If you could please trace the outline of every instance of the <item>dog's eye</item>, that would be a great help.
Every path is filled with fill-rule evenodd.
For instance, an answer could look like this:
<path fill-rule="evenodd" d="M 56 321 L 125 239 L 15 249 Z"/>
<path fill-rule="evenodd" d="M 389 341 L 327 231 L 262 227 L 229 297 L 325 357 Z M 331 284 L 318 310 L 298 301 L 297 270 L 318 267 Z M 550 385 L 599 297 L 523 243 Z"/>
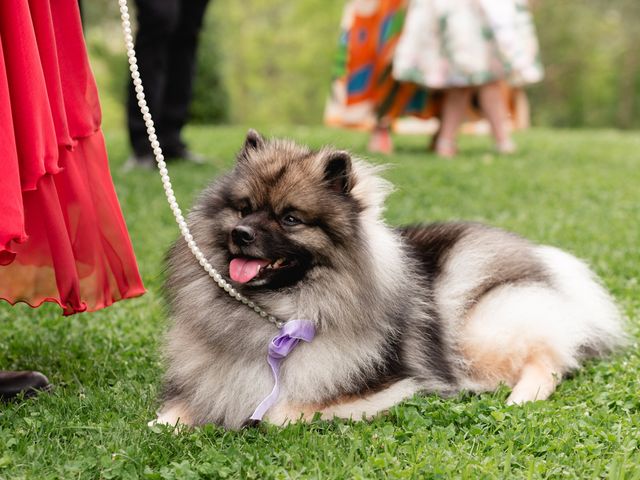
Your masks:
<path fill-rule="evenodd" d="M 239 207 L 238 212 L 241 218 L 245 217 L 252 213 L 252 210 L 250 206 L 244 206 L 240 208 Z"/>
<path fill-rule="evenodd" d="M 281 220 L 282 224 L 285 226 L 295 226 L 301 224 L 302 222 L 300 219 L 290 214 L 286 214 Z"/>

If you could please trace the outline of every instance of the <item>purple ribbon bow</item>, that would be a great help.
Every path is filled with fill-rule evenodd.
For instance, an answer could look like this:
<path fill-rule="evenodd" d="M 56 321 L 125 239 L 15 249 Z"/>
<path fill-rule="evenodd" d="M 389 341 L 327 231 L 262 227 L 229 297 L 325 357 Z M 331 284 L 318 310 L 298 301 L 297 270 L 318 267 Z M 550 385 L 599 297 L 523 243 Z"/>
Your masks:
<path fill-rule="evenodd" d="M 252 420 L 261 420 L 268 409 L 272 407 L 277 400 L 279 393 L 279 373 L 280 365 L 284 358 L 296 347 L 300 340 L 307 342 L 311 342 L 315 335 L 315 324 L 309 320 L 290 320 L 280 329 L 280 333 L 269 342 L 267 361 L 271 368 L 274 378 L 274 386 L 271 392 L 258 406 L 250 418 Z"/>

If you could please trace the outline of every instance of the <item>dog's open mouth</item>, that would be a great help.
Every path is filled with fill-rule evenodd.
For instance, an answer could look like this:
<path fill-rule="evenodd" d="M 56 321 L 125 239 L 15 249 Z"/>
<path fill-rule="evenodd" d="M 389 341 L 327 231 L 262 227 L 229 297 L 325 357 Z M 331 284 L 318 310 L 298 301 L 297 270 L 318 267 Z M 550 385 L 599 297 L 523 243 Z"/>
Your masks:
<path fill-rule="evenodd" d="M 244 284 L 256 279 L 258 279 L 271 272 L 292 266 L 292 262 L 288 262 L 285 258 L 280 258 L 274 261 L 259 258 L 243 257 L 237 257 L 232 259 L 229 265 L 229 271 L 231 279 L 236 282 Z"/>

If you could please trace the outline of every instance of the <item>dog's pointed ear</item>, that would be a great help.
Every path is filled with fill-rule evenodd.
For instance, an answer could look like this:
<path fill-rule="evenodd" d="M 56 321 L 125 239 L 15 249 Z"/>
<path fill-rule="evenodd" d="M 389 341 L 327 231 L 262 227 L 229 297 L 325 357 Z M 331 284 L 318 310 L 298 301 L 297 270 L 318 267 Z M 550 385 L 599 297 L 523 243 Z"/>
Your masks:
<path fill-rule="evenodd" d="M 261 150 L 265 146 L 266 142 L 264 138 L 254 129 L 249 129 L 246 136 L 244 144 L 238 156 L 238 160 L 248 158 L 251 152 Z"/>
<path fill-rule="evenodd" d="M 327 183 L 330 189 L 335 192 L 346 194 L 350 192 L 353 184 L 352 160 L 350 154 L 345 151 L 334 151 L 329 154 L 325 161 L 324 179 Z"/>

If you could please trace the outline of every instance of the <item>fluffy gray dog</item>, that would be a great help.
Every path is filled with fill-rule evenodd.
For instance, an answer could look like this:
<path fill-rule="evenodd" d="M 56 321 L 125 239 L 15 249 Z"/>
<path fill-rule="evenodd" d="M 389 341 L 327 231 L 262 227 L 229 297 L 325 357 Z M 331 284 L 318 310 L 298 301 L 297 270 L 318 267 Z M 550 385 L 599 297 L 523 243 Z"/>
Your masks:
<path fill-rule="evenodd" d="M 463 390 L 488 391 L 503 383 L 512 388 L 509 404 L 548 398 L 564 374 L 578 367 L 585 358 L 606 354 L 624 341 L 622 322 L 614 302 L 583 261 L 553 247 L 535 245 L 516 235 L 476 223 L 445 223 L 393 229 L 382 220 L 383 202 L 391 186 L 379 176 L 379 169 L 331 147 L 315 151 L 287 140 L 267 140 L 250 130 L 234 169 L 204 190 L 187 219 L 195 240 L 216 270 L 230 277 L 236 289 L 279 318 L 313 320 L 317 334 L 311 343 L 301 343 L 281 365 L 279 399 L 266 413 L 265 420 L 278 424 L 312 418 L 317 411 L 324 417 L 368 418 L 419 392 L 450 394 Z M 191 254 L 183 238 L 178 240 L 169 252 L 166 288 L 172 321 L 166 348 L 168 364 L 164 401 L 157 422 L 193 425 L 213 423 L 232 429 L 240 428 L 273 386 L 273 377 L 266 361 L 266 348 L 279 329 L 219 289 Z"/>

